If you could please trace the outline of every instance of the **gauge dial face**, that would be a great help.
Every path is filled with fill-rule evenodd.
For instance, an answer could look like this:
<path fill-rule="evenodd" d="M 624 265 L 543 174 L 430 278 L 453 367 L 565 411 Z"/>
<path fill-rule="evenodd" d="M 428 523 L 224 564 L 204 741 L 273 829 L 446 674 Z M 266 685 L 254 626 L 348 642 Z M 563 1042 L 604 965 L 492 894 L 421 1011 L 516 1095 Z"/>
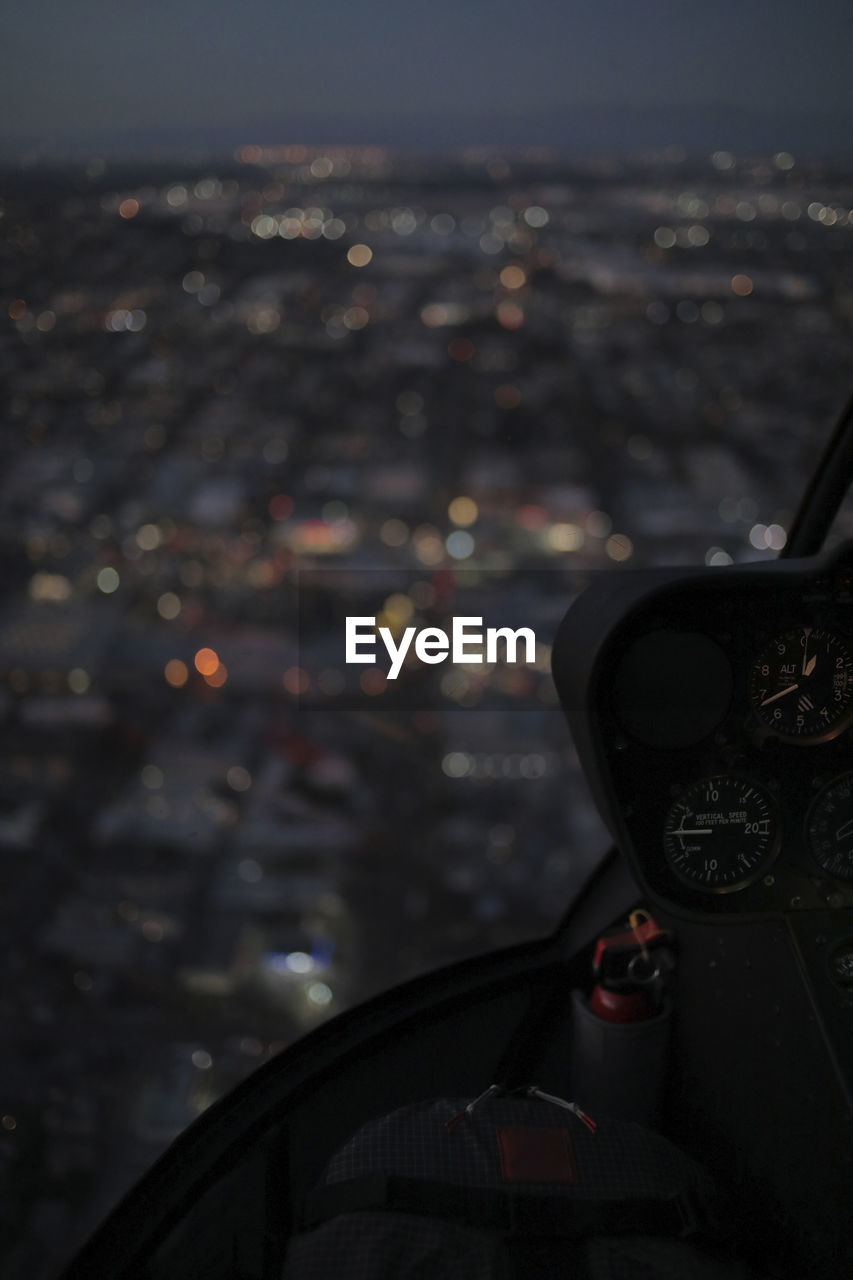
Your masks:
<path fill-rule="evenodd" d="M 781 633 L 769 643 L 751 669 L 749 690 L 751 703 L 758 718 L 777 737 L 793 743 L 814 743 L 830 739 L 842 731 L 853 716 L 853 654 L 845 642 L 830 630 L 803 626 Z"/>
<path fill-rule="evenodd" d="M 773 803 L 763 789 L 748 779 L 730 775 L 715 775 L 690 784 L 669 811 L 665 820 L 663 843 L 667 863 L 680 880 L 696 889 L 711 893 L 726 893 L 742 889 L 759 877 L 775 857 L 778 843 L 778 829 Z"/>
<path fill-rule="evenodd" d="M 812 855 L 823 870 L 832 876 L 842 880 L 853 881 L 853 773 L 848 773 L 827 784 L 812 803 L 806 818 L 806 828 L 808 843 Z"/>

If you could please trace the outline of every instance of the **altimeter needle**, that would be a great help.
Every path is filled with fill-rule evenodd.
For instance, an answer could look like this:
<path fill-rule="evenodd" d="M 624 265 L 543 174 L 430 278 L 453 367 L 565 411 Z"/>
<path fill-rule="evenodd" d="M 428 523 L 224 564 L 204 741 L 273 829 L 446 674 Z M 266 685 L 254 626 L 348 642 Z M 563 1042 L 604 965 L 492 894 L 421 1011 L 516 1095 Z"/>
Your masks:
<path fill-rule="evenodd" d="M 812 628 L 807 627 L 803 629 L 803 653 L 802 666 L 801 670 L 803 675 L 809 675 L 814 667 L 815 657 L 807 665 L 807 659 L 808 643 Z"/>
<path fill-rule="evenodd" d="M 786 687 L 762 701 L 759 705 L 765 706 L 786 695 L 798 689 L 799 685 L 795 683 Z"/>

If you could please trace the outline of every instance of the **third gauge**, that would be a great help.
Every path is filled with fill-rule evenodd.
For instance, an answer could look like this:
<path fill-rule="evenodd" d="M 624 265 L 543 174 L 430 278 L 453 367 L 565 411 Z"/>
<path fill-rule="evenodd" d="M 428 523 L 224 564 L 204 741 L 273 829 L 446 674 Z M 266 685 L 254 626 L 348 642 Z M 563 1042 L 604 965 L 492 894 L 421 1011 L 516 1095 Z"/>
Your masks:
<path fill-rule="evenodd" d="M 828 783 L 815 798 L 809 810 L 806 821 L 807 838 L 812 855 L 824 871 L 837 878 L 845 880 L 853 880 L 853 773 L 848 772 Z"/>

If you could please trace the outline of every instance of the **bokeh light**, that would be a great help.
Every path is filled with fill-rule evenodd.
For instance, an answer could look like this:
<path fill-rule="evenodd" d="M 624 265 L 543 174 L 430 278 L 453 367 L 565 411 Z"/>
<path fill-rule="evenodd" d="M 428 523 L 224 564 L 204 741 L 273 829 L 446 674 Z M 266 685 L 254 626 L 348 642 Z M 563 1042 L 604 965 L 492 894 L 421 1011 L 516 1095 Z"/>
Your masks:
<path fill-rule="evenodd" d="M 371 261 L 373 257 L 373 252 L 367 244 L 359 243 L 351 246 L 347 253 L 347 259 L 351 265 L 358 268 L 362 268 L 368 265 Z"/>
<path fill-rule="evenodd" d="M 185 663 L 179 659 L 173 658 L 168 661 L 165 667 L 164 672 L 166 682 L 171 686 L 175 688 L 181 687 L 187 683 L 189 676 L 189 670 Z"/>
<path fill-rule="evenodd" d="M 198 672 L 203 676 L 209 676 L 216 672 L 220 664 L 219 658 L 216 652 L 211 648 L 207 647 L 203 647 L 196 652 L 194 656 L 194 664 Z"/>
<path fill-rule="evenodd" d="M 461 527 L 468 527 L 476 522 L 479 512 L 477 504 L 471 497 L 461 495 L 454 498 L 448 506 L 448 516 L 453 523 Z"/>

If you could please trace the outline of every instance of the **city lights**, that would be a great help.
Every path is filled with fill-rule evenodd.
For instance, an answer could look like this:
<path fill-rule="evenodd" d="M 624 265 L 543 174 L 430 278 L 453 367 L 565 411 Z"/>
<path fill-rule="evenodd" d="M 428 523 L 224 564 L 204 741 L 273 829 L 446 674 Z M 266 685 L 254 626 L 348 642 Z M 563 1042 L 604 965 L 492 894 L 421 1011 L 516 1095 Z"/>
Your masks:
<path fill-rule="evenodd" d="M 379 534 L 381 541 L 389 547 L 401 547 L 409 540 L 409 528 L 404 522 L 397 519 L 391 519 L 384 522 L 380 527 Z"/>
<path fill-rule="evenodd" d="M 504 329 L 515 330 L 520 329 L 524 324 L 525 318 L 523 309 L 514 302 L 504 300 L 499 302 L 496 311 L 497 320 Z"/>
<path fill-rule="evenodd" d="M 164 670 L 164 675 L 167 683 L 174 688 L 179 688 L 186 684 L 189 677 L 189 671 L 185 663 L 179 659 L 170 659 L 167 663 Z"/>
<path fill-rule="evenodd" d="M 290 667 L 285 672 L 282 680 L 284 688 L 289 694 L 296 696 L 306 693 L 310 687 L 311 682 L 309 673 L 298 667 Z"/>
<path fill-rule="evenodd" d="M 454 338 L 448 346 L 448 353 L 453 361 L 460 363 L 465 363 L 471 360 L 475 353 L 475 348 L 470 339 L 464 338 Z"/>
<path fill-rule="evenodd" d="M 351 246 L 347 253 L 347 259 L 351 265 L 358 268 L 362 268 L 368 265 L 371 261 L 373 257 L 373 252 L 366 244 L 359 243 Z"/>
<path fill-rule="evenodd" d="M 180 597 L 173 592 L 165 592 L 158 598 L 156 606 L 158 614 L 164 619 L 170 621 L 178 617 L 181 610 L 181 602 Z"/>
<path fill-rule="evenodd" d="M 327 984 L 321 982 L 317 982 L 310 985 L 307 992 L 307 996 L 310 1002 L 316 1005 L 323 1007 L 327 1006 L 332 1002 L 333 994 Z"/>
<path fill-rule="evenodd" d="M 68 673 L 68 686 L 71 692 L 81 696 L 87 693 L 91 686 L 91 678 L 88 672 L 84 669 L 79 667 L 75 667 Z"/>
<path fill-rule="evenodd" d="M 477 521 L 479 513 L 478 505 L 473 499 L 467 496 L 461 495 L 452 500 L 448 507 L 448 516 L 453 523 L 462 527 L 468 527 Z"/>
<path fill-rule="evenodd" d="M 140 776 L 143 784 L 148 790 L 158 790 L 163 787 L 164 779 L 164 775 L 162 770 L 158 766 L 151 764 L 147 764 L 142 768 Z"/>
<path fill-rule="evenodd" d="M 226 665 L 220 662 L 213 671 L 205 672 L 202 673 L 206 684 L 212 688 L 220 688 L 225 685 L 228 678 L 228 671 Z"/>
<path fill-rule="evenodd" d="M 203 676 L 211 676 L 216 672 L 220 664 L 219 657 L 213 649 L 205 647 L 198 650 L 194 657 L 194 664 L 198 672 Z"/>
<path fill-rule="evenodd" d="M 471 556 L 475 549 L 475 541 L 468 531 L 458 530 L 448 536 L 445 543 L 448 553 L 453 559 L 462 560 Z"/>
<path fill-rule="evenodd" d="M 540 206 L 533 206 L 526 208 L 523 215 L 525 223 L 532 228 L 539 229 L 545 227 L 550 220 L 550 216 L 546 210 Z"/>
<path fill-rule="evenodd" d="M 229 768 L 226 774 L 226 780 L 230 788 L 237 792 L 245 792 L 249 790 L 252 784 L 251 776 L 248 771 L 243 766 L 235 765 Z"/>
<path fill-rule="evenodd" d="M 559 522 L 549 526 L 546 531 L 546 540 L 550 548 L 556 552 L 571 552 L 578 551 L 584 544 L 585 539 L 583 530 L 576 524 L 569 522 Z"/>
<path fill-rule="evenodd" d="M 155 1151 L 262 1060 L 375 987 L 377 973 L 403 979 L 451 959 L 549 932 L 588 866 L 575 849 L 604 850 L 607 838 L 586 795 L 550 675 L 550 648 L 564 608 L 590 577 L 658 565 L 707 566 L 718 574 L 779 555 L 822 430 L 843 396 L 849 353 L 850 188 L 845 170 L 791 152 L 624 156 L 607 167 L 526 150 L 415 157 L 380 148 L 246 142 L 222 168 L 183 156 L 133 177 L 110 156 L 76 163 L 54 183 L 46 159 L 8 171 L 0 221 L 9 242 L 3 504 L 8 587 L 0 620 L 1 848 L 10 869 L 10 956 L 32 951 L 33 971 L 13 965 L 19 995 L 1 1030 L 30 1070 L 13 1076 L 2 1133 L 62 1174 L 72 1153 L 103 1204 L 102 1170 L 125 1174 L 118 1152 Z M 61 1177 L 42 1204 L 11 1206 L 9 1231 L 60 1218 Z M 345 618 L 363 621 L 355 662 L 346 661 Z M 67 1027 L 79 1028 L 73 1052 L 55 1047 Z M 837 534 L 853 533 L 845 510 Z"/>

